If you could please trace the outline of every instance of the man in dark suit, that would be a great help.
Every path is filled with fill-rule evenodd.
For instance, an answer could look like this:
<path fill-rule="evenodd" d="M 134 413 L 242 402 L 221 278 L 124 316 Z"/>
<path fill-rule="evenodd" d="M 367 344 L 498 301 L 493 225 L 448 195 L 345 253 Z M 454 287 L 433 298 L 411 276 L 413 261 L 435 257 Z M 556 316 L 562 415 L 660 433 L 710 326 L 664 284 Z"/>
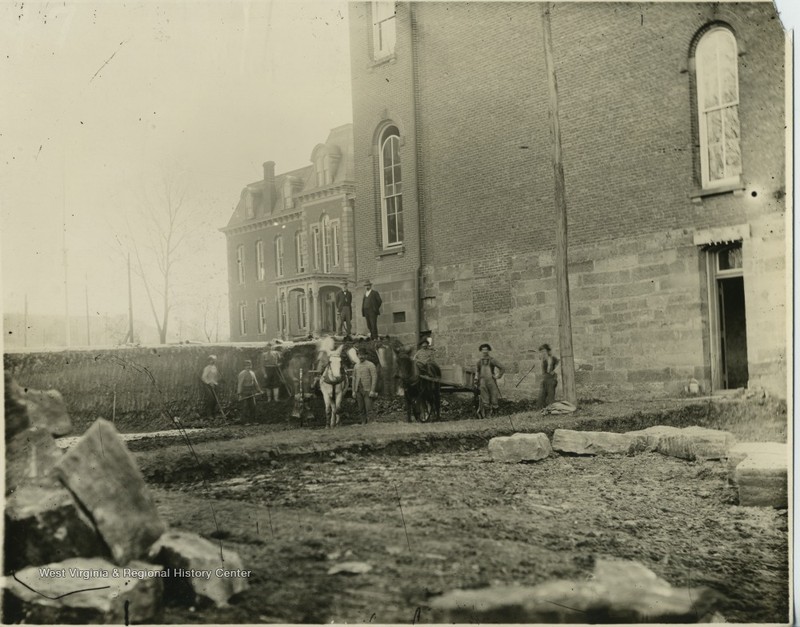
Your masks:
<path fill-rule="evenodd" d="M 339 334 L 346 336 L 350 336 L 352 329 L 352 293 L 348 288 L 348 283 L 345 279 L 342 284 L 342 290 L 336 296 L 336 306 L 340 321 L 339 326 Z"/>
<path fill-rule="evenodd" d="M 371 339 L 378 339 L 378 332 L 377 321 L 380 311 L 382 303 L 382 299 L 377 291 L 372 289 L 372 284 L 370 280 L 366 280 L 364 284 L 366 291 L 362 303 L 362 314 L 366 319 Z"/>

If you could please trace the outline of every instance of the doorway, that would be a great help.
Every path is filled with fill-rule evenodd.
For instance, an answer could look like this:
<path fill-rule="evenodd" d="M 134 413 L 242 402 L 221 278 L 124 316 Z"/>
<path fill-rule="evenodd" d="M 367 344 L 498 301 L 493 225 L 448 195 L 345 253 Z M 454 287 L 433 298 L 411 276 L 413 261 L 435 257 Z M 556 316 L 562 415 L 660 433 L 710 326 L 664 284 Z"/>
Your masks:
<path fill-rule="evenodd" d="M 745 290 L 742 263 L 742 246 L 741 242 L 709 250 L 711 290 L 713 296 L 710 300 L 711 307 L 712 351 L 712 371 L 713 387 L 717 389 L 735 389 L 747 387 L 749 378 L 748 363 Z"/>

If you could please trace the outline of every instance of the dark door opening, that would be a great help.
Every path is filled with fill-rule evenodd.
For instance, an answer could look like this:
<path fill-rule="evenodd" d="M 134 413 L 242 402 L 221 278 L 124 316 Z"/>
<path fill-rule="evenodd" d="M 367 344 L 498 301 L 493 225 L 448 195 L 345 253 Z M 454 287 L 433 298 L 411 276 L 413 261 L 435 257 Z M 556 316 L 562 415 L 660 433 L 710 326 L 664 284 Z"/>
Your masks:
<path fill-rule="evenodd" d="M 744 280 L 742 276 L 726 278 L 717 278 L 719 305 L 720 357 L 723 389 L 734 389 L 746 387 L 749 380 L 746 329 Z"/>

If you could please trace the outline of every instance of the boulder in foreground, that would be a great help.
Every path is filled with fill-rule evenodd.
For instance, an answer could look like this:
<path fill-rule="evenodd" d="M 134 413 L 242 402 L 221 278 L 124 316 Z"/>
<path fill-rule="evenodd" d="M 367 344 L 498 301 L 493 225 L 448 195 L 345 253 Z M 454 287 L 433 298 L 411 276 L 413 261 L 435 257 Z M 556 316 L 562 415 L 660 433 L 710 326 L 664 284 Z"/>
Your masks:
<path fill-rule="evenodd" d="M 492 460 L 497 462 L 514 463 L 525 461 L 536 461 L 546 458 L 551 454 L 552 450 L 548 437 L 543 433 L 532 434 L 518 433 L 512 436 L 491 438 L 488 448 Z"/>

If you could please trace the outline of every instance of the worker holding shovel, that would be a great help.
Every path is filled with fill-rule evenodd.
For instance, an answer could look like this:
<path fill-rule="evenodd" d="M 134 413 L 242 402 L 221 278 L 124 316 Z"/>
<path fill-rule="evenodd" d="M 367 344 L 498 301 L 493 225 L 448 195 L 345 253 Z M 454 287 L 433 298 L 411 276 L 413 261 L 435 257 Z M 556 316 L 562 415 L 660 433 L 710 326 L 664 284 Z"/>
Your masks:
<path fill-rule="evenodd" d="M 256 418 L 256 402 L 255 397 L 263 393 L 258 382 L 256 375 L 252 368 L 252 360 L 244 360 L 244 369 L 239 373 L 237 383 L 237 391 L 243 416 L 244 422 L 253 422 Z"/>

